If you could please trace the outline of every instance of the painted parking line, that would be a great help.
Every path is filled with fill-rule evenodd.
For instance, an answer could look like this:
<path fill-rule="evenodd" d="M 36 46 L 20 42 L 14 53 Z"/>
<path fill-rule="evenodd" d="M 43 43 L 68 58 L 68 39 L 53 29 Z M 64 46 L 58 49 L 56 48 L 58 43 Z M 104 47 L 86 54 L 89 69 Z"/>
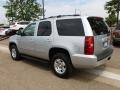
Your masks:
<path fill-rule="evenodd" d="M 96 69 L 88 69 L 84 71 L 98 76 L 99 76 L 111 79 L 120 81 L 120 75 L 109 71 L 100 70 Z M 9 51 L 8 47 L 4 45 L 0 45 L 0 51 L 4 52 L 5 53 L 9 53 Z"/>
<path fill-rule="evenodd" d="M 107 78 L 115 80 L 119 80 L 120 82 L 120 75 L 112 72 L 100 70 L 92 69 L 88 69 L 90 70 L 86 70 L 86 72 L 97 75 L 97 76 L 101 76 Z"/>

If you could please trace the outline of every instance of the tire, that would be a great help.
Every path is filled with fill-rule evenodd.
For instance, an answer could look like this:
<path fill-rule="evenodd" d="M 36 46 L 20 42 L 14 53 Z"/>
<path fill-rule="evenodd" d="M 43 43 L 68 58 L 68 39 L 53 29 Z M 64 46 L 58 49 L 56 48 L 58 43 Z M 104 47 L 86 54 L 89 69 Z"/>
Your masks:
<path fill-rule="evenodd" d="M 55 74 L 56 75 L 61 78 L 66 78 L 70 77 L 71 74 L 72 76 L 73 69 L 72 62 L 71 64 L 70 57 L 69 56 L 63 53 L 58 53 L 54 55 L 52 59 L 52 64 L 51 62 L 52 69 Z"/>
<path fill-rule="evenodd" d="M 12 59 L 16 61 L 19 61 L 21 57 L 20 58 L 20 54 L 16 46 L 17 45 L 11 45 L 10 47 L 10 51 Z"/>

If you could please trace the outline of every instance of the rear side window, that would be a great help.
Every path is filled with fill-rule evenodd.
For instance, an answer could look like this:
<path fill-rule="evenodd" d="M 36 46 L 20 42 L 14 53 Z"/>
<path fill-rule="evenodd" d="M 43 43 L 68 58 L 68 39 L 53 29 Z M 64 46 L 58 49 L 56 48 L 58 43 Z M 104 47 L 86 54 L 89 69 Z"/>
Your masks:
<path fill-rule="evenodd" d="M 88 20 L 90 24 L 93 31 L 93 34 L 96 35 L 100 35 L 109 34 L 110 33 L 106 24 L 103 20 L 103 18 L 95 17 L 89 17 Z"/>
<path fill-rule="evenodd" d="M 49 21 L 43 21 L 45 22 L 40 22 L 39 25 L 38 29 L 37 36 L 50 36 L 51 32 L 51 22 Z"/>
<path fill-rule="evenodd" d="M 81 19 L 65 19 L 63 20 L 58 20 L 56 21 L 58 32 L 59 35 L 62 36 L 84 36 L 85 35 L 84 32 L 82 21 Z"/>

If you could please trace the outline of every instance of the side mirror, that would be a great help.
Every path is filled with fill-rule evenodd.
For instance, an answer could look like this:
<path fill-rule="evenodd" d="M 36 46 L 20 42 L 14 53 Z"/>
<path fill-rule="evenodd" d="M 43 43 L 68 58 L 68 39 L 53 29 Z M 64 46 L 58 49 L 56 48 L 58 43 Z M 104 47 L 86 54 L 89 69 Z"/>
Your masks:
<path fill-rule="evenodd" d="M 19 28 L 20 31 L 24 29 L 23 28 Z"/>

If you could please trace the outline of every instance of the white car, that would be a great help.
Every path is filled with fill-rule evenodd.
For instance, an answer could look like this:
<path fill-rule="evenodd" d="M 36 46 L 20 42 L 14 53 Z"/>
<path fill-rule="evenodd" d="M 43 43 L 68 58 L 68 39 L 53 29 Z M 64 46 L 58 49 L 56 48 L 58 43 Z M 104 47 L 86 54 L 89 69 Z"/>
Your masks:
<path fill-rule="evenodd" d="M 19 30 L 20 28 L 24 29 L 30 22 L 26 21 L 22 21 L 20 22 L 16 22 L 11 24 L 13 25 L 10 25 L 10 29 L 13 30 Z"/>
<path fill-rule="evenodd" d="M 10 31 L 9 27 L 1 27 L 0 30 L 0 36 L 5 36 L 7 31 L 8 33 Z"/>

